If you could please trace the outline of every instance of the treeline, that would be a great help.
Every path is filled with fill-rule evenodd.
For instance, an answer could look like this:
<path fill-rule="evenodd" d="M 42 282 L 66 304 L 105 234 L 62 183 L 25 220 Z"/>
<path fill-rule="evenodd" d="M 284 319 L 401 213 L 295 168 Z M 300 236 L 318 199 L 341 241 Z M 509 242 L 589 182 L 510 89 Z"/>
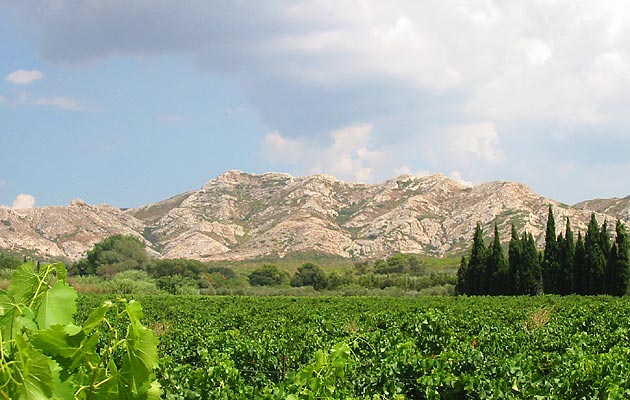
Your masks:
<path fill-rule="evenodd" d="M 539 251 L 531 233 L 523 232 L 520 237 L 513 224 L 507 258 L 504 253 L 496 224 L 494 228 L 494 240 L 488 248 L 484 245 L 482 228 L 478 222 L 473 238 L 472 248 L 468 257 L 462 257 L 457 276 L 456 293 L 471 295 L 533 295 L 546 293 L 563 295 L 574 294 L 589 295 L 606 294 L 618 296 L 625 295 L 628 290 L 630 271 L 630 242 L 626 228 L 621 221 L 617 220 L 615 228 L 616 236 L 612 242 L 606 220 L 600 227 L 593 212 L 585 236 L 579 231 L 576 240 L 572 231 L 569 218 L 566 219 L 565 233 L 556 236 L 555 222 L 552 207 L 549 208 L 544 251 Z"/>
<path fill-rule="evenodd" d="M 323 290 L 338 290 L 344 288 L 358 287 L 381 290 L 389 288 L 398 288 L 402 290 L 420 292 L 430 288 L 435 288 L 434 294 L 452 294 L 456 278 L 452 274 L 440 273 L 427 273 L 422 261 L 418 256 L 411 254 L 395 254 L 386 258 L 376 260 L 355 262 L 353 270 L 344 272 L 332 271 L 327 273 L 317 264 L 310 262 L 305 262 L 291 275 L 274 264 L 265 264 L 251 272 L 247 277 L 251 286 L 278 286 L 305 287 L 309 286 L 318 291 Z"/>
<path fill-rule="evenodd" d="M 191 259 L 159 259 L 150 257 L 143 241 L 133 236 L 115 235 L 96 243 L 83 259 L 68 264 L 68 273 L 73 284 L 80 292 L 89 293 L 154 294 L 162 293 L 183 294 L 286 294 L 308 295 L 318 292 L 351 295 L 411 295 L 415 294 L 430 295 L 453 295 L 456 277 L 453 273 L 426 273 L 427 261 L 414 254 L 395 254 L 385 258 L 368 261 L 357 261 L 351 269 L 344 266 L 323 268 L 316 263 L 297 260 L 295 264 L 284 262 L 282 266 L 269 262 L 255 267 L 203 262 Z M 20 257 L 0 253 L 0 288 L 6 286 L 15 268 L 23 262 Z"/>

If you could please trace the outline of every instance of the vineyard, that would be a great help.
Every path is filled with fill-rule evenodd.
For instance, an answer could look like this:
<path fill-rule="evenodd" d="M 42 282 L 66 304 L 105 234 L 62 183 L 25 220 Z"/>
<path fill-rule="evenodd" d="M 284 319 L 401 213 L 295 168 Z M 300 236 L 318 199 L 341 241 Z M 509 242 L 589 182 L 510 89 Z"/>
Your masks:
<path fill-rule="evenodd" d="M 159 338 L 160 359 L 157 376 L 163 391 L 162 398 L 175 399 L 444 399 L 566 398 L 630 399 L 630 304 L 627 298 L 569 296 L 446 298 L 331 298 L 148 296 L 137 298 L 145 309 L 143 323 L 152 328 Z M 80 297 L 79 319 L 104 301 L 103 296 Z"/>

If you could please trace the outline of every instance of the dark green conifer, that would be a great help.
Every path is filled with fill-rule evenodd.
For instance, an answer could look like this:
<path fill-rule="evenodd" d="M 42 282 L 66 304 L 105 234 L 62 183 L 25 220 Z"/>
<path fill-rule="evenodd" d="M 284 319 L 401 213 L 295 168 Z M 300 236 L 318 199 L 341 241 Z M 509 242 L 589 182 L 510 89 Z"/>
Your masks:
<path fill-rule="evenodd" d="M 610 253 L 611 247 L 610 234 L 608 230 L 607 221 L 606 219 L 600 229 L 600 247 L 603 253 L 605 258 L 607 259 Z"/>
<path fill-rule="evenodd" d="M 520 277 L 521 272 L 522 246 L 519 236 L 514 225 L 511 226 L 511 239 L 509 244 L 508 253 L 508 294 L 517 295 L 521 294 L 519 282 L 517 282 L 517 278 Z"/>
<path fill-rule="evenodd" d="M 469 294 L 470 289 L 469 284 L 470 281 L 469 276 L 468 264 L 465 256 L 462 256 L 459 268 L 457 272 L 457 281 L 455 289 L 456 293 L 460 295 L 465 294 Z"/>
<path fill-rule="evenodd" d="M 588 278 L 588 274 L 586 269 L 585 252 L 585 246 L 583 238 L 581 232 L 578 232 L 578 235 L 575 247 L 575 254 L 573 262 L 574 273 L 573 288 L 573 292 L 577 294 L 587 294 Z"/>
<path fill-rule="evenodd" d="M 490 253 L 488 257 L 486 271 L 486 275 L 489 282 L 489 289 L 488 294 L 495 295 L 509 294 L 508 288 L 506 284 L 507 272 L 507 265 L 501 244 L 497 225 L 495 223 L 494 230 L 494 238 Z"/>
<path fill-rule="evenodd" d="M 630 240 L 626 229 L 623 223 L 617 219 L 616 228 L 616 238 L 611 250 L 610 265 L 606 279 L 607 287 L 607 293 L 612 295 L 619 296 L 625 295 L 628 289 L 630 274 Z"/>
<path fill-rule="evenodd" d="M 471 290 L 470 294 L 487 294 L 488 290 L 488 283 L 486 280 L 485 268 L 486 270 L 486 250 L 483 239 L 483 231 L 479 222 L 477 223 L 473 239 L 473 245 L 471 251 L 470 258 L 468 262 L 468 267 L 471 277 Z"/>
<path fill-rule="evenodd" d="M 557 280 L 557 284 L 558 294 L 567 295 L 573 292 L 574 270 L 575 247 L 573 235 L 570 224 L 569 217 L 566 221 L 565 235 L 559 242 L 559 255 L 558 259 L 559 263 L 559 270 Z"/>
<path fill-rule="evenodd" d="M 560 266 L 559 265 L 559 248 L 556 235 L 555 221 L 552 206 L 549 204 L 548 211 L 548 217 L 546 229 L 544 255 L 542 265 L 544 292 L 547 293 L 558 293 L 558 282 Z"/>
<path fill-rule="evenodd" d="M 521 273 L 520 277 L 517 277 L 518 285 L 522 294 L 534 295 L 542 293 L 542 280 L 540 264 L 541 259 L 534 239 L 531 233 L 526 233 L 524 232 L 521 238 L 522 248 Z"/>
<path fill-rule="evenodd" d="M 606 262 L 606 258 L 602 246 L 602 236 L 601 231 L 597 223 L 594 212 L 591 217 L 585 239 L 584 248 L 584 270 L 587 280 L 585 294 L 594 295 L 603 293 L 604 289 L 604 273 Z"/>

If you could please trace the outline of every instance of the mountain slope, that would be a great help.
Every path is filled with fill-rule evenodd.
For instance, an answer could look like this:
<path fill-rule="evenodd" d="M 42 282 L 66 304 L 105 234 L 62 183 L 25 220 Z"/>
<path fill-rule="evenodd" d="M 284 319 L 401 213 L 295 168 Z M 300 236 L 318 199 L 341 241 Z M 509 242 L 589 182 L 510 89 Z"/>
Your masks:
<path fill-rule="evenodd" d="M 172 258 L 182 257 L 206 260 L 227 260 L 248 259 L 271 255 L 283 256 L 298 252 L 316 252 L 349 258 L 373 258 L 401 252 L 439 256 L 467 251 L 476 222 L 480 222 L 489 235 L 496 221 L 504 241 L 508 241 L 511 224 L 516 225 L 519 230 L 528 229 L 542 245 L 549 203 L 553 205 L 559 234 L 564 227 L 564 218 L 569 216 L 574 231 L 585 230 L 591 213 L 587 207 L 571 207 L 540 196 L 521 184 L 509 182 L 490 182 L 470 188 L 439 174 L 423 177 L 403 176 L 378 184 L 359 184 L 340 181 L 329 175 L 294 177 L 288 174 L 268 173 L 260 175 L 229 171 L 205 184 L 201 189 L 184 193 L 163 201 L 124 211 L 107 205 L 91 206 L 77 200 L 66 207 L 46 207 L 29 210 L 0 209 L 0 248 L 19 250 L 31 249 L 41 256 L 60 256 L 77 259 L 97 241 L 116 233 L 130 234 L 143 237 L 156 256 Z M 598 219 L 614 218 L 598 209 Z"/>

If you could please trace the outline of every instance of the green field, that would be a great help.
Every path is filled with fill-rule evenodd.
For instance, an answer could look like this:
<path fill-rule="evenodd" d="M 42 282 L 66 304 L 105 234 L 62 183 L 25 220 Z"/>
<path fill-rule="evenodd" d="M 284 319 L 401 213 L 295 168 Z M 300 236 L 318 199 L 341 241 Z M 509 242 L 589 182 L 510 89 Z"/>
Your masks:
<path fill-rule="evenodd" d="M 378 298 L 368 297 L 190 297 L 161 295 L 137 297 L 145 308 L 145 321 L 159 336 L 160 365 L 157 374 L 167 399 L 440 399 L 482 399 L 486 398 L 561 399 L 630 399 L 630 300 L 626 298 L 569 296 L 507 297 Z M 105 298 L 98 296 L 81 297 L 80 316 Z"/>

